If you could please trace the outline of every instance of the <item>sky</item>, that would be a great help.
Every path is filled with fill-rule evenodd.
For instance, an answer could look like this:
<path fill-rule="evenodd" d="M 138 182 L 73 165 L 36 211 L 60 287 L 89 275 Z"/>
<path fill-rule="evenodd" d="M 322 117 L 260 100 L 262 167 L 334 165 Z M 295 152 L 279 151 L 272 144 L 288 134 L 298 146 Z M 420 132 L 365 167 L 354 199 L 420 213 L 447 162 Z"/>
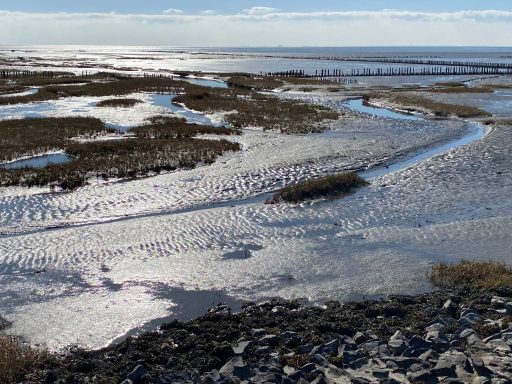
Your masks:
<path fill-rule="evenodd" d="M 223 0 L 73 0 L 0 0 L 0 44 L 7 45 L 32 44 L 95 44 L 120 45 L 211 46 L 362 46 L 512 46 L 512 0 L 432 0 L 428 1 L 400 0 L 285 0 L 281 1 Z"/>

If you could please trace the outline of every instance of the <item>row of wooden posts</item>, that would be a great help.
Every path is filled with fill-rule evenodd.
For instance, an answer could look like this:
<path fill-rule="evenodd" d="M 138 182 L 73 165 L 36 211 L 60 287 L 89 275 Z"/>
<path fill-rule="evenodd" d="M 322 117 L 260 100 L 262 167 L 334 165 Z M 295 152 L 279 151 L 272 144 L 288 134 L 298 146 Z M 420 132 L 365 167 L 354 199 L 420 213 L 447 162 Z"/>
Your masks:
<path fill-rule="evenodd" d="M 340 69 L 327 69 L 315 70 L 315 73 L 306 74 L 304 70 L 293 70 L 277 72 L 269 72 L 264 75 L 268 76 L 281 77 L 310 78 L 320 79 L 325 78 L 349 77 L 368 76 L 428 76 L 451 75 L 499 75 L 512 74 L 512 68 L 476 67 L 463 67 L 423 67 L 419 68 L 411 67 L 395 67 L 373 68 L 359 68 L 348 71 L 344 71 Z"/>

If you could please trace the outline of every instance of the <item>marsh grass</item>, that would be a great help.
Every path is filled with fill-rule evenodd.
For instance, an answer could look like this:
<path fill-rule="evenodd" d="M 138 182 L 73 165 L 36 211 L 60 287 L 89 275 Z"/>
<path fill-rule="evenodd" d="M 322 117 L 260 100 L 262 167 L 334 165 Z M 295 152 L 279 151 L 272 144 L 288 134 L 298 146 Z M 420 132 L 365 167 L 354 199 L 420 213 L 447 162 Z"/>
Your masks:
<path fill-rule="evenodd" d="M 96 104 L 97 107 L 104 107 L 123 108 L 127 108 L 135 106 L 137 104 L 142 103 L 142 101 L 136 99 L 132 99 L 125 98 L 121 99 L 110 99 L 101 101 Z"/>
<path fill-rule="evenodd" d="M 161 139 L 184 138 L 190 138 L 205 134 L 220 135 L 238 135 L 241 133 L 239 130 L 227 128 L 187 123 L 185 119 L 173 117 L 155 117 L 151 119 L 152 124 L 131 128 L 128 132 L 135 134 L 138 138 L 145 139 Z"/>
<path fill-rule="evenodd" d="M 416 95 L 395 93 L 391 95 L 392 101 L 404 106 L 407 109 L 417 110 L 415 107 L 420 107 L 431 111 L 435 116 L 442 117 L 448 117 L 454 115 L 461 118 L 487 117 L 492 115 L 486 111 L 476 107 L 442 103 L 420 96 Z"/>
<path fill-rule="evenodd" d="M 330 197 L 330 198 L 339 197 L 351 193 L 356 189 L 363 186 L 369 185 L 369 183 L 354 172 L 349 172 L 340 174 L 328 176 L 312 180 L 309 180 L 285 187 L 276 193 L 276 194 L 266 201 L 267 204 L 274 204 L 282 202 L 294 203 L 321 198 Z"/>
<path fill-rule="evenodd" d="M 448 288 L 461 287 L 468 287 L 478 289 L 486 289 L 496 287 L 512 287 L 512 268 L 504 263 L 489 261 L 473 261 L 463 260 L 455 264 L 446 264 L 442 263 L 432 266 L 430 273 L 430 279 L 435 286 Z"/>
<path fill-rule="evenodd" d="M 204 112 L 236 111 L 225 118 L 234 128 L 260 127 L 266 130 L 277 130 L 289 134 L 302 134 L 314 132 L 320 132 L 325 129 L 321 123 L 326 120 L 335 120 L 339 118 L 339 112 L 320 106 L 316 106 L 296 101 L 282 100 L 277 97 L 255 93 L 238 94 L 234 92 L 211 91 L 207 92 L 190 93 L 176 97 L 173 102 L 183 104 L 192 109 Z"/>
<path fill-rule="evenodd" d="M 24 344 L 21 341 L 14 337 L 2 336 L 4 337 L 0 337 L 0 384 L 10 384 L 15 383 L 22 379 L 24 375 L 31 372 L 40 363 L 48 357 L 48 353 L 45 349 L 34 348 Z"/>
<path fill-rule="evenodd" d="M 71 138 L 78 137 L 91 137 L 113 131 L 105 127 L 101 120 L 93 118 L 71 117 L 65 117 L 63 118 L 50 118 L 32 119 L 10 120 L 0 121 L 0 162 L 7 162 L 25 156 L 31 156 L 58 149 L 64 149 Z"/>
<path fill-rule="evenodd" d="M 0 143 L 2 147 L 3 162 L 22 157 L 35 155 L 56 149 L 63 150 L 75 160 L 64 164 L 52 164 L 44 168 L 7 169 L 0 167 L 0 185 L 5 186 L 19 185 L 31 187 L 36 186 L 54 185 L 66 190 L 73 190 L 83 185 L 89 177 L 108 178 L 129 178 L 183 168 L 192 168 L 199 164 L 210 164 L 220 155 L 227 151 L 235 151 L 240 149 L 239 144 L 224 140 L 201 140 L 192 138 L 200 134 L 237 134 L 235 130 L 190 124 L 181 119 L 165 118 L 155 118 L 153 124 L 132 129 L 130 133 L 135 133 L 136 138 L 108 141 L 93 141 L 80 144 L 70 138 L 92 137 L 109 131 L 100 120 L 91 118 L 46 118 L 42 119 L 13 120 L 0 122 Z"/>

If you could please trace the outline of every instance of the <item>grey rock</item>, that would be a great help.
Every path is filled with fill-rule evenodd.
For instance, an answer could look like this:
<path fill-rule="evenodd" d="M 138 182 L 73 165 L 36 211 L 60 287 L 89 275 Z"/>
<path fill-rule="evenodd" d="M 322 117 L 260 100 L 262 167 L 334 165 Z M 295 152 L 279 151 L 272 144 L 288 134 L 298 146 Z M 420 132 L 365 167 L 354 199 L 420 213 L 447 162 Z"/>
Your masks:
<path fill-rule="evenodd" d="M 319 354 L 330 357 L 337 356 L 338 354 L 338 350 L 340 346 L 340 339 L 336 339 L 331 341 L 326 344 L 323 344 L 315 347 L 311 352 L 311 354 Z"/>
<path fill-rule="evenodd" d="M 324 356 L 320 354 L 316 354 L 311 357 L 310 362 L 311 362 L 320 366 L 329 366 L 330 364 Z"/>
<path fill-rule="evenodd" d="M 327 384 L 331 383 L 322 375 L 320 375 L 312 381 L 311 384 Z"/>
<path fill-rule="evenodd" d="M 400 369 L 405 371 L 409 370 L 410 367 L 415 364 L 419 364 L 421 367 L 421 361 L 418 360 L 418 359 L 406 357 L 393 357 L 388 360 L 388 362 L 392 362 L 396 364 Z"/>
<path fill-rule="evenodd" d="M 260 337 L 266 334 L 266 330 L 264 329 L 259 328 L 257 329 L 252 329 L 252 336 L 256 338 Z"/>
<path fill-rule="evenodd" d="M 141 382 L 143 376 L 144 376 L 149 373 L 148 372 L 145 367 L 141 365 L 137 365 L 130 374 L 127 375 L 127 379 L 131 380 L 134 384 Z"/>
<path fill-rule="evenodd" d="M 352 369 L 358 369 L 367 364 L 368 364 L 368 359 L 365 357 L 363 357 L 353 361 L 349 364 Z"/>
<path fill-rule="evenodd" d="M 399 339 L 394 339 L 396 340 L 391 340 L 388 342 L 388 346 L 393 355 L 399 355 L 403 353 L 407 348 L 407 344 L 406 341 Z"/>
<path fill-rule="evenodd" d="M 358 332 L 354 335 L 353 339 L 357 345 L 361 344 L 365 342 L 369 339 L 367 335 L 361 332 Z"/>
<path fill-rule="evenodd" d="M 270 372 L 263 372 L 265 373 L 260 373 L 251 378 L 251 382 L 256 384 L 275 383 L 281 383 L 283 378 L 281 374 Z"/>
<path fill-rule="evenodd" d="M 431 371 L 435 376 L 457 377 L 456 376 L 455 369 L 455 365 L 452 363 L 446 360 L 440 360 L 436 365 Z"/>
<path fill-rule="evenodd" d="M 343 351 L 343 353 L 341 355 L 342 359 L 345 364 L 349 364 L 354 361 L 364 357 L 364 355 L 357 351 L 353 351 L 349 350 L 347 351 Z"/>
<path fill-rule="evenodd" d="M 220 381 L 221 380 L 221 376 L 218 370 L 215 370 L 205 373 L 202 380 L 204 384 L 214 384 Z"/>
<path fill-rule="evenodd" d="M 354 339 L 348 336 L 343 336 L 341 337 L 340 338 L 340 342 L 342 346 L 346 349 L 350 349 L 354 350 L 357 348 L 357 344 Z"/>
<path fill-rule="evenodd" d="M 480 357 L 473 355 L 470 358 L 470 360 L 471 364 L 475 372 L 480 376 L 489 377 L 493 374 L 491 370 L 485 366 L 483 361 Z"/>
<path fill-rule="evenodd" d="M 444 333 L 446 329 L 446 327 L 444 324 L 440 323 L 435 323 L 425 328 L 426 332 L 439 331 Z"/>
<path fill-rule="evenodd" d="M 459 320 L 459 324 L 472 326 L 478 324 L 480 321 L 480 315 L 475 311 L 471 309 L 465 309 L 461 312 L 461 316 Z"/>
<path fill-rule="evenodd" d="M 504 307 L 505 311 L 505 314 L 508 315 L 512 315 L 512 302 L 507 302 Z"/>
<path fill-rule="evenodd" d="M 422 364 L 418 363 L 414 363 L 408 368 L 408 372 L 417 372 L 425 370 L 425 368 Z"/>
<path fill-rule="evenodd" d="M 308 363 L 301 367 L 300 370 L 305 373 L 308 373 L 313 371 L 317 369 L 318 368 L 316 364 L 312 363 Z"/>
<path fill-rule="evenodd" d="M 294 381 L 298 381 L 302 378 L 304 379 L 305 377 L 305 373 L 300 370 L 296 370 L 288 375 L 288 378 Z"/>
<path fill-rule="evenodd" d="M 431 349 L 428 350 L 420 355 L 419 358 L 420 359 L 424 361 L 429 361 L 436 360 L 439 358 L 439 354 L 433 350 Z"/>
<path fill-rule="evenodd" d="M 415 372 L 414 372 L 407 375 L 408 380 L 413 383 L 420 384 L 433 384 L 438 383 L 438 379 L 428 370 L 423 370 Z"/>
<path fill-rule="evenodd" d="M 308 344 L 304 345 L 302 345 L 297 348 L 297 354 L 306 354 L 310 353 L 313 349 L 314 348 L 312 345 Z"/>
<path fill-rule="evenodd" d="M 423 339 L 415 334 L 409 341 L 409 348 L 414 349 L 427 349 L 431 347 L 432 343 Z"/>
<path fill-rule="evenodd" d="M 279 340 L 277 336 L 272 334 L 271 334 L 263 336 L 259 340 L 259 344 L 262 345 L 266 345 L 271 346 L 273 347 L 278 345 L 279 344 Z"/>
<path fill-rule="evenodd" d="M 236 356 L 226 363 L 219 371 L 221 375 L 228 378 L 237 377 L 242 380 L 247 380 L 253 375 L 248 365 L 244 364 L 242 357 Z"/>
<path fill-rule="evenodd" d="M 449 299 L 444 303 L 443 307 L 447 312 L 451 314 L 455 314 L 457 310 L 457 305 L 450 299 Z"/>
<path fill-rule="evenodd" d="M 235 355 L 247 356 L 247 355 L 252 347 L 254 346 L 254 342 L 252 341 L 242 341 L 237 343 L 237 344 L 232 346 L 233 351 Z"/>
<path fill-rule="evenodd" d="M 380 369 L 376 368 L 378 369 L 372 369 L 372 375 L 377 378 L 380 379 L 384 379 L 389 377 L 389 371 L 388 371 L 384 369 Z"/>
<path fill-rule="evenodd" d="M 290 331 L 286 331 L 280 334 L 280 338 L 284 340 L 295 339 L 299 337 L 297 333 L 297 332 Z"/>
<path fill-rule="evenodd" d="M 271 353 L 272 352 L 272 348 L 271 347 L 267 345 L 268 346 L 261 346 L 259 347 L 255 350 L 255 354 L 260 356 L 262 355 L 266 355 Z"/>

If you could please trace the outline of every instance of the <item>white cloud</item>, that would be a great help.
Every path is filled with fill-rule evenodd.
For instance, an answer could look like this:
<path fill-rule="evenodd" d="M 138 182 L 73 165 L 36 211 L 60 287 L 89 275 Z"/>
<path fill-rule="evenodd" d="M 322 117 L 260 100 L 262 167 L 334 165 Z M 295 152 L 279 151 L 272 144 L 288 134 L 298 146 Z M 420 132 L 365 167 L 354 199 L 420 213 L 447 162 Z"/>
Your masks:
<path fill-rule="evenodd" d="M 251 15 L 263 15 L 277 13 L 280 11 L 279 9 L 267 7 L 263 7 L 259 6 L 260 7 L 254 7 L 247 9 L 244 10 L 243 13 Z"/>
<path fill-rule="evenodd" d="M 93 13 L 35 13 L 0 11 L 0 34 L 3 44 L 120 44 L 210 46 L 281 45 L 300 46 L 312 45 L 335 46 L 374 45 L 489 45 L 512 46 L 512 12 L 492 10 L 433 13 L 396 10 L 333 12 L 286 12 L 264 7 L 257 7 L 234 14 L 220 14 L 208 11 L 193 15 L 174 9 L 161 15 Z"/>
<path fill-rule="evenodd" d="M 210 16 L 217 15 L 217 12 L 213 10 L 203 10 L 199 13 L 202 15 L 206 16 Z"/>
<path fill-rule="evenodd" d="M 185 12 L 184 11 L 179 9 L 170 8 L 165 10 L 164 9 L 163 13 L 169 15 L 181 15 Z"/>

